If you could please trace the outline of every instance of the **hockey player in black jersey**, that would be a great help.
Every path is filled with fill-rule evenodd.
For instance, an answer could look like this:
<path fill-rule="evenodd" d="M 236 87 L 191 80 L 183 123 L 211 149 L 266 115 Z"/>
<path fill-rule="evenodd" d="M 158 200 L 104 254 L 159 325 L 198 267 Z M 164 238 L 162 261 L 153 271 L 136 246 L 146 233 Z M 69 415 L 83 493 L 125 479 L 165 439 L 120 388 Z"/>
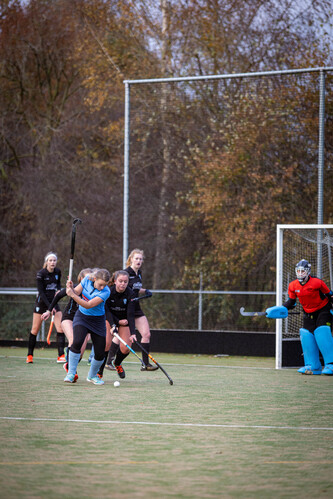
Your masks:
<path fill-rule="evenodd" d="M 61 270 L 56 266 L 57 262 L 57 256 L 54 252 L 50 252 L 45 256 L 43 268 L 37 272 L 37 290 L 38 292 L 34 307 L 32 327 L 29 337 L 28 348 L 28 353 L 26 361 L 28 364 L 33 363 L 33 356 L 37 335 L 42 323 L 42 314 L 47 311 L 55 295 L 61 288 Z M 54 323 L 57 332 L 58 354 L 57 363 L 63 363 L 66 361 L 64 353 L 65 337 L 61 327 L 61 321 L 62 315 L 59 307 L 57 304 L 54 308 Z"/>

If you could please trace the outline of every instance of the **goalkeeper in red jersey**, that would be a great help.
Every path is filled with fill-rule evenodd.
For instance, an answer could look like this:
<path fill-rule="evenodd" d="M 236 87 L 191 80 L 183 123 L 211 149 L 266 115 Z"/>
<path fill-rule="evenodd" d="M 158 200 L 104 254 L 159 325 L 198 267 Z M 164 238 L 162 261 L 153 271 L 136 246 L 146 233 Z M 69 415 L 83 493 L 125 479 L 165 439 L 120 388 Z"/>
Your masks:
<path fill-rule="evenodd" d="M 303 326 L 300 330 L 300 337 L 304 358 L 304 366 L 297 371 L 303 374 L 320 374 L 333 375 L 333 348 L 332 325 L 333 317 L 332 313 L 333 293 L 321 279 L 310 276 L 311 268 L 311 264 L 306 260 L 303 259 L 296 264 L 295 270 L 297 279 L 289 283 L 288 292 L 289 298 L 283 305 L 288 309 L 295 308 L 297 297 L 304 310 Z M 319 352 L 321 352 L 325 365 L 323 369 L 319 358 Z"/>

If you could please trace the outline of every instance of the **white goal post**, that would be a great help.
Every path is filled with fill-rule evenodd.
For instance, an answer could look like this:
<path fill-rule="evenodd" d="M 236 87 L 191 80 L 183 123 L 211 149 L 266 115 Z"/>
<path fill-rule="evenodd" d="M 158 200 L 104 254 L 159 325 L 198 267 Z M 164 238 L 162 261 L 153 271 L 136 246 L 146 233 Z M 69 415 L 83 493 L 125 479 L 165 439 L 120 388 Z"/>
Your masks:
<path fill-rule="evenodd" d="M 322 224 L 289 224 L 284 225 L 277 225 L 276 282 L 276 305 L 282 305 L 288 297 L 288 283 L 296 278 L 295 271 L 295 264 L 302 259 L 308 260 L 311 264 L 311 275 L 321 278 L 327 284 L 330 289 L 333 289 L 333 269 L 332 265 L 333 255 L 333 224 L 328 225 Z M 284 351 L 283 342 L 296 340 L 299 336 L 299 330 L 302 325 L 302 321 L 303 317 L 301 312 L 300 315 L 294 315 L 290 316 L 286 319 L 276 319 L 276 351 L 275 355 L 276 359 L 275 365 L 276 369 L 284 368 L 283 355 Z M 301 304 L 297 303 L 297 311 L 302 311 Z"/>

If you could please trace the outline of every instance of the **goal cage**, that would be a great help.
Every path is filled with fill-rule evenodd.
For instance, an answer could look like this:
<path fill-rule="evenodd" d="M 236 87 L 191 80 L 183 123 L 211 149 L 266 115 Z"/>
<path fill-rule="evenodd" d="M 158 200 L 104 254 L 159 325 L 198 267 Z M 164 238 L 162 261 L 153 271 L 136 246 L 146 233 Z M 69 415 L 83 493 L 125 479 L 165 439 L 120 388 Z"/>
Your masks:
<path fill-rule="evenodd" d="M 296 263 L 302 259 L 308 260 L 311 264 L 311 275 L 322 279 L 330 289 L 333 289 L 333 225 L 316 224 L 310 225 L 295 225 L 277 225 L 277 240 L 276 273 L 277 278 L 276 287 L 276 304 L 281 305 L 288 299 L 288 285 L 292 280 L 296 279 L 295 268 Z M 299 331 L 303 324 L 303 315 L 302 308 L 297 300 L 296 311 L 300 311 L 300 315 L 291 315 L 285 319 L 276 319 L 276 368 L 289 367 L 298 367 L 304 364 L 299 336 Z"/>

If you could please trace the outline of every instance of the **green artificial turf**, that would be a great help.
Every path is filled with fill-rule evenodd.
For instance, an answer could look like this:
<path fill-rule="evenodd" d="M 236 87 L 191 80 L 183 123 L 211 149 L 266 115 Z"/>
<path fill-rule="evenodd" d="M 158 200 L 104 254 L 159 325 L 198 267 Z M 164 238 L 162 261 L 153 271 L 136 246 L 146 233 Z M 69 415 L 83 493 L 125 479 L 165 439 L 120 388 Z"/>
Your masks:
<path fill-rule="evenodd" d="M 79 380 L 74 384 L 63 383 L 65 371 L 56 361 L 56 350 L 35 350 L 34 365 L 25 365 L 26 350 L 19 348 L 0 348 L 1 409 L 0 413 L 1 439 L 0 477 L 2 498 L 186 498 L 304 498 L 333 496 L 333 426 L 332 417 L 333 401 L 332 378 L 328 376 L 302 376 L 292 369 L 274 370 L 274 359 L 161 354 L 153 352 L 153 356 L 162 364 L 175 383 L 172 387 L 161 371 L 141 372 L 139 363 L 134 356 L 129 356 L 124 363 L 126 377 L 116 389 L 113 384 L 118 378 L 114 372 L 105 371 L 105 386 L 96 386 L 86 381 L 88 351 L 78 368 Z"/>

